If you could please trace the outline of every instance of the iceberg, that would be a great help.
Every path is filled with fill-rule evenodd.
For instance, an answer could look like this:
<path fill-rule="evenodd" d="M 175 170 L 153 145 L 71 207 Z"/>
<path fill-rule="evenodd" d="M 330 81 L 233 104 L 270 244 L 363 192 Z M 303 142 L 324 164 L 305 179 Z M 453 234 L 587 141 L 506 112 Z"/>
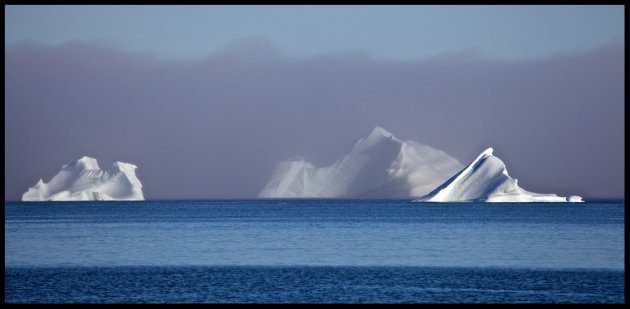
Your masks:
<path fill-rule="evenodd" d="M 343 156 L 330 166 L 318 168 L 300 156 L 278 164 L 269 181 L 259 195 L 260 198 L 411 198 L 428 193 L 463 167 L 461 163 L 444 152 L 412 141 L 403 142 L 384 129 L 376 126 L 369 135 L 357 141 L 350 153 Z"/>
<path fill-rule="evenodd" d="M 567 197 L 562 197 L 555 194 L 540 194 L 527 191 L 518 186 L 518 179 L 511 178 L 508 173 L 505 164 L 497 157 L 493 155 L 493 148 L 488 148 L 479 155 L 474 161 L 430 193 L 412 201 L 417 202 L 528 202 L 583 202 L 582 198 L 575 195 Z"/>
<path fill-rule="evenodd" d="M 95 158 L 84 156 L 69 164 L 63 166 L 60 172 L 53 177 L 47 184 L 41 179 L 22 196 L 22 201 L 82 201 L 105 200 L 144 200 L 141 183 L 134 173 L 137 166 L 129 163 L 115 162 L 109 167 L 101 170 Z"/>

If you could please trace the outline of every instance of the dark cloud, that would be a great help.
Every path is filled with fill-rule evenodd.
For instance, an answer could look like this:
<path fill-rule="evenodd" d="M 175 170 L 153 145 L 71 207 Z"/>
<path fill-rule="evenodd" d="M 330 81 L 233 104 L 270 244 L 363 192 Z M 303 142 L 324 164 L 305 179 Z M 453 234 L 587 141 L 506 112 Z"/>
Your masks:
<path fill-rule="evenodd" d="M 382 126 L 404 140 L 412 140 L 441 149 L 467 164 L 486 148 L 492 146 L 522 187 L 539 193 L 577 194 L 587 197 L 623 197 L 624 179 L 624 50 L 622 45 L 611 45 L 581 53 L 557 55 L 533 61 L 506 62 L 486 58 L 473 50 L 410 61 L 392 61 L 373 59 L 368 54 L 352 51 L 302 59 L 287 57 L 266 41 L 254 41 L 235 43 L 199 61 L 165 61 L 147 55 L 131 54 L 87 44 L 68 44 L 51 48 L 24 46 L 6 49 L 5 61 L 5 200 L 16 200 L 41 177 L 47 182 L 63 165 L 84 155 L 94 156 L 102 167 L 118 160 L 136 164 L 146 197 L 152 199 L 254 198 L 264 186 L 276 163 L 296 155 L 303 156 L 317 165 L 329 165 L 376 125 Z"/>

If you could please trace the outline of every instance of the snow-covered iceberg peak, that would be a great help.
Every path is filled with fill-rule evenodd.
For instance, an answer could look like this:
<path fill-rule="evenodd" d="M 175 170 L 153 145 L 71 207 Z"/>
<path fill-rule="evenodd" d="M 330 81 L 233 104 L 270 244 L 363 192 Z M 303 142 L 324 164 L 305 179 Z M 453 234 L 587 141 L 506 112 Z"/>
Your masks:
<path fill-rule="evenodd" d="M 381 127 L 377 126 L 366 136 L 358 140 L 350 152 L 340 158 L 330 166 L 318 168 L 300 156 L 278 164 L 270 180 L 258 196 L 262 198 L 408 198 L 428 193 L 464 166 L 446 153 L 412 141 L 403 142 Z"/>
<path fill-rule="evenodd" d="M 144 200 L 141 183 L 135 173 L 136 166 L 130 163 L 116 162 L 106 169 L 100 169 L 96 159 L 84 156 L 69 164 L 64 165 L 59 173 L 54 176 L 47 184 L 41 179 L 22 196 L 22 201 L 74 201 L 97 200 Z"/>
<path fill-rule="evenodd" d="M 508 173 L 505 164 L 497 157 L 493 155 L 493 148 L 488 148 L 479 155 L 474 161 L 437 188 L 428 194 L 413 201 L 416 202 L 464 202 L 468 201 L 489 202 L 581 202 L 582 198 L 578 196 L 562 197 L 552 194 L 540 194 L 527 191 L 519 187 L 517 179 L 511 178 Z"/>
<path fill-rule="evenodd" d="M 99 167 L 96 159 L 86 156 L 84 156 L 69 164 L 64 165 L 62 169 L 72 169 L 76 168 L 89 169 L 100 169 Z"/>
<path fill-rule="evenodd" d="M 360 139 L 355 145 L 353 151 L 362 151 L 379 144 L 380 143 L 391 141 L 391 142 L 396 144 L 400 144 L 403 142 L 396 138 L 389 132 L 381 127 L 376 126 L 369 135 L 365 137 Z"/>

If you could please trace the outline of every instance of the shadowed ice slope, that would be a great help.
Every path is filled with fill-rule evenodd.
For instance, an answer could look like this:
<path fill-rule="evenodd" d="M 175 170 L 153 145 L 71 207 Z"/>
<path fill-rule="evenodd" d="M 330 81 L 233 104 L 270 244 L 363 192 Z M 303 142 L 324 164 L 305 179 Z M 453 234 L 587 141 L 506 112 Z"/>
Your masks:
<path fill-rule="evenodd" d="M 74 201 L 97 200 L 144 200 L 142 189 L 142 185 L 135 174 L 136 165 L 120 162 L 116 162 L 111 166 L 105 169 L 100 169 L 97 163 L 96 159 L 85 156 L 70 164 L 63 166 L 62 170 L 47 183 L 40 179 L 36 185 L 23 194 L 22 201 Z"/>
<path fill-rule="evenodd" d="M 463 202 L 467 201 L 488 202 L 579 202 L 583 201 L 580 196 L 561 197 L 554 194 L 540 194 L 526 191 L 518 186 L 517 181 L 509 176 L 504 163 L 497 157 L 493 155 L 493 148 L 488 148 L 483 152 L 469 165 L 430 193 L 415 200 L 415 202 Z"/>
<path fill-rule="evenodd" d="M 464 166 L 454 158 L 443 152 L 412 141 L 403 142 L 381 127 L 376 127 L 368 136 L 359 140 L 350 153 L 342 157 L 330 166 L 319 168 L 301 158 L 297 158 L 279 163 L 269 182 L 258 196 L 262 198 L 408 198 L 426 194 L 460 170 Z"/>

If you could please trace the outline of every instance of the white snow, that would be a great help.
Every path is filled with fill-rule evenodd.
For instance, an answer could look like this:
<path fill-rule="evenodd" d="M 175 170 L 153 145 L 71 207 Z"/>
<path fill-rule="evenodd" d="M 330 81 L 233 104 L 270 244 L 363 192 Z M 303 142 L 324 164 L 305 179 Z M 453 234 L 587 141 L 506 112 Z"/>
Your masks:
<path fill-rule="evenodd" d="M 359 140 L 349 154 L 343 156 L 330 166 L 318 168 L 303 158 L 298 157 L 278 164 L 270 180 L 259 195 L 260 198 L 408 198 L 426 194 L 461 169 L 463 165 L 455 159 L 442 151 L 411 141 L 403 142 L 384 129 L 377 126 L 368 136 Z"/>
<path fill-rule="evenodd" d="M 567 201 L 570 202 L 583 202 L 583 201 L 582 197 L 576 195 L 572 195 L 568 197 L 567 196 Z"/>
<path fill-rule="evenodd" d="M 468 201 L 487 202 L 582 202 L 582 198 L 578 196 L 562 197 L 555 194 L 542 194 L 530 192 L 518 187 L 517 180 L 510 177 L 503 162 L 497 157 L 493 155 L 493 149 L 489 148 L 484 151 L 470 164 L 447 181 L 428 194 L 414 200 L 414 202 L 464 202 Z"/>
<path fill-rule="evenodd" d="M 46 184 L 41 179 L 22 196 L 22 201 L 76 201 L 99 200 L 144 200 L 142 185 L 135 174 L 136 166 L 130 163 L 116 162 L 106 169 L 100 169 L 96 159 L 85 156 L 67 165 Z"/>

